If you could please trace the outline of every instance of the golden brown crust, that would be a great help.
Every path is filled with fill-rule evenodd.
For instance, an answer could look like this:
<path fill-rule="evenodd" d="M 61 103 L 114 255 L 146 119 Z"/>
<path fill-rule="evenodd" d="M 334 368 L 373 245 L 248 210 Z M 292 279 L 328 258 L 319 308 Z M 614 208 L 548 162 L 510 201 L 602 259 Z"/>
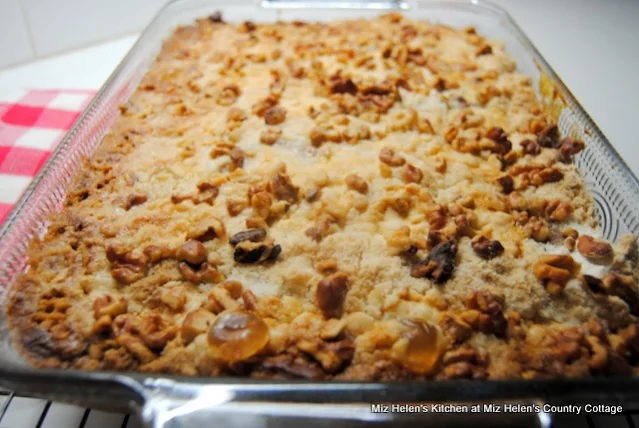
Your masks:
<path fill-rule="evenodd" d="M 7 309 L 17 346 L 29 362 L 41 367 L 122 370 L 208 376 L 231 374 L 267 378 L 375 380 L 542 377 L 626 373 L 635 367 L 639 353 L 637 246 L 635 237 L 625 237 L 614 247 L 598 239 L 593 202 L 570 158 L 583 149 L 582 141 L 559 137 L 558 129 L 537 101 L 530 77 L 517 73 L 501 42 L 482 38 L 472 29 L 457 30 L 392 14 L 373 19 L 329 23 L 225 24 L 219 15 L 176 29 L 96 153 L 90 158 L 44 237 L 29 245 L 29 270 L 13 286 Z"/>

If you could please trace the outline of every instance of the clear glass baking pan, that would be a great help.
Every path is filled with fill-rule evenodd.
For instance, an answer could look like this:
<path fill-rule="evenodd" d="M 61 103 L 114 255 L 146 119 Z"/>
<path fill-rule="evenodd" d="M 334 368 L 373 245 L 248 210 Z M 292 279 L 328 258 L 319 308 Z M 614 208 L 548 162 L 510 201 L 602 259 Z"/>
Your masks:
<path fill-rule="evenodd" d="M 0 315 L 0 385 L 53 399 L 71 401 L 88 406 L 121 410 L 134 407 L 149 425 L 171 427 L 194 426 L 214 421 L 221 426 L 267 426 L 275 421 L 282 426 L 296 426 L 303 422 L 313 426 L 334 426 L 337 420 L 348 421 L 351 427 L 371 421 L 440 426 L 486 423 L 495 426 L 549 426 L 552 416 L 542 411 L 514 414 L 420 412 L 409 414 L 371 412 L 371 403 L 469 403 L 478 402 L 561 403 L 596 402 L 630 406 L 639 405 L 639 381 L 635 377 L 556 380 L 469 381 L 385 383 L 290 382 L 215 378 L 164 378 L 142 374 L 103 373 L 37 370 L 25 364 L 12 346 L 3 311 Z M 556 116 L 562 135 L 583 139 L 587 145 L 576 161 L 594 197 L 603 236 L 613 241 L 623 233 L 639 234 L 639 182 L 590 118 L 513 20 L 501 9 L 483 0 L 405 1 L 314 0 L 310 1 L 264 0 L 258 4 L 243 0 L 230 3 L 219 0 L 174 0 L 162 9 L 106 83 L 33 181 L 0 231 L 0 302 L 3 306 L 8 287 L 26 266 L 25 253 L 29 240 L 45 230 L 49 213 L 59 210 L 69 185 L 84 163 L 100 143 L 118 114 L 118 106 L 126 101 L 159 51 L 163 41 L 176 27 L 221 10 L 228 22 L 249 20 L 260 22 L 295 19 L 312 21 L 375 16 L 393 9 L 407 14 L 414 19 L 425 19 L 458 27 L 473 25 L 484 36 L 503 40 L 509 54 L 517 60 L 519 70 L 532 76 L 539 95 Z"/>

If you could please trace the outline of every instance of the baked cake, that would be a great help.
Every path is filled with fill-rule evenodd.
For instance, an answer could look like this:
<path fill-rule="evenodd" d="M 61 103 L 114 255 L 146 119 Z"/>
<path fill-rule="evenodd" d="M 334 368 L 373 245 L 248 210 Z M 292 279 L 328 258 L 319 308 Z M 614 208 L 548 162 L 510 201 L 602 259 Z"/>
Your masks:
<path fill-rule="evenodd" d="M 217 14 L 174 31 L 94 155 L 86 163 L 44 236 L 28 247 L 29 268 L 13 286 L 7 309 L 17 347 L 30 363 L 40 367 L 153 372 L 179 375 L 358 380 L 528 378 L 630 373 L 636 370 L 639 346 L 636 239 L 625 235 L 614 246 L 600 238 L 592 198 L 572 160 L 584 147 L 582 140 L 560 135 L 554 118 L 536 96 L 531 76 L 520 74 L 501 41 L 485 39 L 472 28 L 456 29 L 391 14 L 368 20 L 228 24 Z"/>

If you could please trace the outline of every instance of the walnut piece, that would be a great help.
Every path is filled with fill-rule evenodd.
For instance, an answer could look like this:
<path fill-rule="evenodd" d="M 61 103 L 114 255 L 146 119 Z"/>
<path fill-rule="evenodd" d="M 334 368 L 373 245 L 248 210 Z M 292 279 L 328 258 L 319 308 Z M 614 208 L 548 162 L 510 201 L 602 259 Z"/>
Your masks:
<path fill-rule="evenodd" d="M 183 322 L 180 330 L 183 341 L 188 344 L 194 340 L 199 335 L 207 332 L 215 320 L 215 315 L 203 308 L 199 308 L 187 314 Z"/>
<path fill-rule="evenodd" d="M 260 143 L 268 145 L 272 145 L 276 143 L 282 134 L 282 129 L 275 127 L 267 127 L 261 131 L 260 136 Z"/>
<path fill-rule="evenodd" d="M 481 331 L 486 334 L 493 334 L 499 337 L 505 337 L 508 325 L 503 313 L 502 306 L 490 293 L 482 290 L 478 291 L 474 291 L 469 297 L 466 304 L 468 309 L 480 311 L 480 313 L 471 325 L 475 326 Z"/>
<path fill-rule="evenodd" d="M 274 195 L 277 199 L 286 201 L 291 203 L 295 203 L 298 200 L 299 188 L 293 184 L 289 176 L 283 173 L 279 173 L 272 179 L 271 183 L 273 190 Z"/>
<path fill-rule="evenodd" d="M 368 190 L 368 185 L 364 179 L 359 176 L 355 174 L 350 174 L 345 177 L 345 180 L 347 187 L 360 193 L 366 194 Z"/>
<path fill-rule="evenodd" d="M 412 165 L 407 163 L 404 167 L 401 174 L 403 180 L 407 183 L 420 183 L 423 177 L 423 172 L 418 168 Z"/>
<path fill-rule="evenodd" d="M 504 252 L 504 248 L 499 241 L 495 240 L 491 240 L 483 236 L 481 236 L 472 242 L 472 247 L 476 254 L 480 257 L 487 260 L 494 258 L 500 255 Z"/>
<path fill-rule="evenodd" d="M 567 283 L 579 269 L 580 265 L 574 261 L 572 257 L 568 255 L 542 255 L 539 260 L 533 267 L 533 272 L 536 277 L 543 282 L 548 292 L 553 295 L 559 295 Z"/>
<path fill-rule="evenodd" d="M 176 253 L 178 260 L 187 262 L 192 265 L 198 265 L 205 262 L 208 256 L 208 252 L 202 243 L 196 240 L 190 239 L 184 243 Z"/>
<path fill-rule="evenodd" d="M 413 266 L 411 270 L 411 276 L 419 278 L 428 278 L 433 280 L 437 283 L 443 283 L 451 277 L 455 267 L 455 260 L 457 252 L 457 245 L 451 241 L 437 244 L 429 253 L 427 257 Z"/>
<path fill-rule="evenodd" d="M 347 274 L 342 273 L 336 273 L 320 281 L 317 285 L 315 295 L 316 303 L 326 318 L 338 318 L 341 316 L 342 308 L 348 289 L 349 283 Z"/>
<path fill-rule="evenodd" d="M 574 138 L 566 137 L 561 142 L 559 148 L 561 154 L 565 159 L 580 152 L 586 147 L 583 141 Z"/>
<path fill-rule="evenodd" d="M 112 318 L 114 318 L 118 315 L 126 313 L 128 305 L 126 300 L 122 297 L 117 298 L 117 299 L 110 295 L 105 295 L 95 299 L 93 304 L 94 316 L 96 320 L 106 315 Z"/>
<path fill-rule="evenodd" d="M 578 251 L 585 257 L 590 260 L 597 261 L 601 261 L 610 260 L 613 255 L 613 249 L 611 245 L 604 241 L 597 240 L 590 236 L 582 235 L 577 239 L 576 243 Z"/>
<path fill-rule="evenodd" d="M 286 110 L 279 106 L 273 106 L 266 110 L 264 114 L 265 123 L 268 125 L 278 125 L 284 122 L 286 118 Z"/>
<path fill-rule="evenodd" d="M 120 283 L 127 285 L 143 278 L 147 272 L 147 257 L 144 255 L 136 255 L 131 252 L 112 245 L 107 248 L 106 253 L 107 258 L 111 264 L 111 273 L 114 279 Z"/>
<path fill-rule="evenodd" d="M 380 150 L 379 156 L 379 160 L 385 164 L 394 167 L 401 166 L 405 164 L 405 159 L 400 155 L 396 153 L 392 148 L 385 147 Z"/>
<path fill-rule="evenodd" d="M 327 342 L 319 339 L 311 340 L 302 339 L 296 345 L 299 350 L 313 357 L 321 366 L 326 373 L 337 373 L 350 363 L 354 355 L 355 350 L 355 346 L 349 339 L 345 339 L 335 342 Z"/>

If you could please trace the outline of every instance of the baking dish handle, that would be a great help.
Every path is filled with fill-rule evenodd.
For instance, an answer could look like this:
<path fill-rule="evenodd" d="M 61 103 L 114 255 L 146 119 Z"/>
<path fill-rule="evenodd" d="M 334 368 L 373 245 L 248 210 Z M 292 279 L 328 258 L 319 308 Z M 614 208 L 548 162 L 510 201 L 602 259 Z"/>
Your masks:
<path fill-rule="evenodd" d="M 373 422 L 378 426 L 396 426 L 409 427 L 438 426 L 474 427 L 479 426 L 506 427 L 531 427 L 548 428 L 552 425 L 550 415 L 541 411 L 524 413 L 494 411 L 487 411 L 483 404 L 477 404 L 479 412 L 468 411 L 473 404 L 446 403 L 458 407 L 451 409 L 428 403 L 410 404 L 389 403 L 379 385 L 364 386 L 360 384 L 342 385 L 336 391 L 334 386 L 326 385 L 336 393 L 330 398 L 321 393 L 322 385 L 288 384 L 204 384 L 182 383 L 166 379 L 148 379 L 145 383 L 147 397 L 141 411 L 141 418 L 147 426 L 153 428 L 183 428 L 195 426 L 209 426 L 214 422 L 216 426 L 243 427 L 249 426 L 266 427 L 277 421 L 277 426 L 288 427 L 307 425 L 311 427 L 327 427 L 340 426 L 359 427 Z M 541 408 L 543 404 L 535 402 Z"/>

